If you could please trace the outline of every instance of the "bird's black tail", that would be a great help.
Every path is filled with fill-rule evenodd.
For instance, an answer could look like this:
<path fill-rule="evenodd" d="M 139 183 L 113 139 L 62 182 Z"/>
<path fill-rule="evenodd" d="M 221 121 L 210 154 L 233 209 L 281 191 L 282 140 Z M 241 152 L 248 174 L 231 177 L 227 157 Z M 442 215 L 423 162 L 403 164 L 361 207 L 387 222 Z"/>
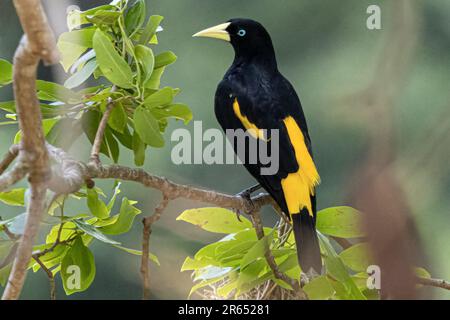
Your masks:
<path fill-rule="evenodd" d="M 304 273 L 308 273 L 311 268 L 318 274 L 321 274 L 322 265 L 319 244 L 315 227 L 315 221 L 305 208 L 298 214 L 291 214 L 292 218 L 293 228 L 297 249 L 298 260 L 302 270 Z"/>

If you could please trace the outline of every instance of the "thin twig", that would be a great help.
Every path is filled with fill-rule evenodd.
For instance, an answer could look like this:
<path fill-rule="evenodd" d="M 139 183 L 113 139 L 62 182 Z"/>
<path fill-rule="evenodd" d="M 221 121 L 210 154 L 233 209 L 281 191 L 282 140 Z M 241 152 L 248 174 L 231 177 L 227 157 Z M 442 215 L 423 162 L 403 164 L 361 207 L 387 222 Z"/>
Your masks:
<path fill-rule="evenodd" d="M 42 269 L 46 273 L 49 280 L 50 288 L 50 296 L 51 300 L 56 300 L 56 289 L 54 277 L 52 271 L 47 268 L 44 263 L 40 260 L 39 256 L 35 255 L 32 255 L 33 259 L 39 264 Z"/>
<path fill-rule="evenodd" d="M 0 192 L 2 192 L 19 181 L 25 177 L 28 172 L 28 165 L 24 162 L 20 160 L 11 168 L 11 169 L 6 172 L 3 173 L 0 177 Z"/>
<path fill-rule="evenodd" d="M 19 145 L 15 144 L 11 146 L 0 163 L 0 174 L 1 176 L 4 172 L 16 158 L 18 156 L 19 152 Z"/>
<path fill-rule="evenodd" d="M 417 277 L 417 283 L 421 284 L 422 285 L 430 286 L 444 289 L 449 290 L 450 290 L 450 283 L 442 279 L 438 279 L 428 278 Z"/>
<path fill-rule="evenodd" d="M 150 237 L 152 230 L 152 224 L 159 220 L 163 212 L 167 206 L 169 202 L 169 198 L 163 194 L 163 198 L 159 205 L 155 209 L 153 215 L 145 217 L 142 222 L 144 226 L 143 230 L 142 247 L 141 269 L 141 273 L 143 285 L 143 299 L 147 301 L 150 297 L 150 280 L 149 263 Z"/>
<path fill-rule="evenodd" d="M 59 228 L 58 231 L 57 237 L 55 241 L 52 245 L 52 246 L 48 248 L 41 251 L 39 251 L 35 253 L 33 253 L 33 256 L 35 256 L 39 258 L 48 253 L 53 251 L 57 246 L 61 244 L 65 244 L 71 241 L 73 239 L 68 239 L 63 241 L 59 240 L 61 239 L 61 235 L 63 228 L 64 223 L 61 223 Z"/>
<path fill-rule="evenodd" d="M 103 142 L 106 128 L 113 109 L 115 105 L 113 99 L 109 96 L 108 100 L 105 112 L 104 112 L 98 127 L 94 141 L 92 146 L 90 158 L 89 163 L 96 166 L 100 165 L 100 154 L 101 146 Z M 110 92 L 112 93 L 117 89 L 114 85 Z"/>

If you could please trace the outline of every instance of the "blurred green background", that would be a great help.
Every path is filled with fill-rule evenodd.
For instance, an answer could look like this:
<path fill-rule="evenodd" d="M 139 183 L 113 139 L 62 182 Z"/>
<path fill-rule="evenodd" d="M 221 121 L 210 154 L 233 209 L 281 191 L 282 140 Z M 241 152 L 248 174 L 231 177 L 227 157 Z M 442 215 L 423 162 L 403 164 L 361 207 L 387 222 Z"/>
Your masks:
<path fill-rule="evenodd" d="M 364 159 L 368 141 L 367 121 L 376 122 L 376 117 L 366 118 L 361 110 L 370 106 L 360 104 L 355 97 L 369 86 L 377 71 L 377 64 L 388 36 L 397 30 L 392 1 L 340 0 L 279 0 L 218 1 L 204 0 L 148 0 L 148 12 L 165 16 L 156 51 L 173 50 L 180 59 L 167 70 L 162 83 L 183 89 L 177 100 L 191 105 L 195 120 L 202 120 L 204 129 L 218 127 L 213 110 L 213 99 L 216 86 L 233 59 L 232 47 L 219 41 L 191 38 L 192 33 L 235 17 L 248 17 L 259 21 L 269 30 L 275 46 L 280 70 L 293 84 L 300 96 L 309 124 L 317 165 L 323 181 L 318 191 L 318 208 L 347 204 L 352 175 Z M 394 101 L 395 141 L 400 172 L 422 156 L 425 160 L 400 178 L 408 197 L 420 232 L 432 275 L 437 278 L 450 279 L 450 165 L 450 2 L 446 0 L 409 0 L 416 20 L 409 36 L 416 38 L 414 47 L 407 49 L 410 62 L 395 93 Z M 204 205 L 186 201 L 178 200 L 171 203 L 160 221 L 155 225 L 151 240 L 151 251 L 159 257 L 162 267 L 151 266 L 152 297 L 160 299 L 185 299 L 192 284 L 189 273 L 179 273 L 183 260 L 203 245 L 219 237 L 174 219 L 183 209 Z M 88 292 L 66 297 L 57 276 L 57 294 L 59 299 L 140 299 L 141 291 L 138 258 L 95 241 L 92 247 L 96 257 L 97 277 Z M 253 180 L 243 167 L 234 165 L 175 165 L 170 162 L 171 143 L 167 143 L 165 149 L 149 149 L 145 169 L 176 181 L 231 193 L 236 193 L 253 184 Z M 0 57 L 10 61 L 21 36 L 21 29 L 10 1 L 0 1 Z M 134 184 L 125 183 L 122 194 L 139 201 L 143 214 L 150 214 L 160 197 L 159 193 Z M 45 299 L 49 297 L 47 279 L 43 272 L 29 273 L 22 299 Z M 46 4 L 53 25 L 59 33 L 64 31 L 65 1 L 47 0 Z M 366 29 L 367 6 L 378 3 L 382 11 L 382 30 Z M 142 227 L 138 218 L 131 233 L 117 239 L 128 247 L 140 248 Z M 0 126 L 0 154 L 4 153 L 12 141 L 16 128 L 11 126 Z M 88 145 L 83 137 L 70 151 L 81 159 L 87 159 Z M 21 213 L 20 209 L 0 205 L 0 215 L 5 219 Z M 109 1 L 73 1 L 84 9 Z M 11 87 L 0 89 L 0 102 L 12 98 Z M 124 151 L 119 162 L 132 166 L 131 155 Z M 450 298 L 450 293 L 435 289 L 435 298 Z M 275 217 L 267 208 L 265 224 L 273 224 Z M 169 142 L 171 130 L 183 125 L 172 122 L 165 136 Z M 76 214 L 85 208 L 74 203 L 69 208 Z M 113 185 L 111 181 L 98 183 L 110 192 Z M 43 69 L 42 77 L 49 78 L 53 75 Z"/>

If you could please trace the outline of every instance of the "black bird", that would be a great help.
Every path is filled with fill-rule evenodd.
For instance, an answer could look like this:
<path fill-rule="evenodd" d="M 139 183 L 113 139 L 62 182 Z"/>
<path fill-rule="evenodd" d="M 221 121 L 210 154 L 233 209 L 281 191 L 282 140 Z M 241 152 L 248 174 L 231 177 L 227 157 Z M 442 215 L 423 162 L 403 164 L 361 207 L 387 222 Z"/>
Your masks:
<path fill-rule="evenodd" d="M 315 272 L 320 274 L 322 265 L 318 240 L 315 228 L 316 216 L 316 207 L 315 188 L 321 181 L 313 160 L 311 141 L 306 121 L 300 101 L 292 85 L 278 70 L 274 49 L 270 35 L 260 23 L 249 19 L 232 19 L 227 22 L 197 33 L 193 36 L 216 38 L 230 42 L 235 52 L 235 59 L 218 86 L 215 97 L 215 114 L 223 129 L 241 129 L 249 131 L 252 139 L 264 140 L 270 150 L 274 150 L 273 142 L 270 133 L 270 129 L 277 129 L 279 134 L 279 170 L 273 175 L 262 175 L 260 169 L 265 166 L 258 160 L 256 164 L 248 163 L 249 150 L 246 150 L 246 159 L 242 161 L 247 169 L 267 192 L 273 197 L 283 211 L 292 221 L 299 263 L 305 273 Z"/>

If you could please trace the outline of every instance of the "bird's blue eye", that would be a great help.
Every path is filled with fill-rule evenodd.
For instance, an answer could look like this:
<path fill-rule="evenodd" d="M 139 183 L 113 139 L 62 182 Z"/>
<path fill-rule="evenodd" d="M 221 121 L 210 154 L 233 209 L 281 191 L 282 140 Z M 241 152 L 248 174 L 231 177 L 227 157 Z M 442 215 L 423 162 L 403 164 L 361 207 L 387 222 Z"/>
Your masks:
<path fill-rule="evenodd" d="M 246 32 L 244 29 L 240 29 L 237 34 L 242 37 L 245 36 Z"/>

